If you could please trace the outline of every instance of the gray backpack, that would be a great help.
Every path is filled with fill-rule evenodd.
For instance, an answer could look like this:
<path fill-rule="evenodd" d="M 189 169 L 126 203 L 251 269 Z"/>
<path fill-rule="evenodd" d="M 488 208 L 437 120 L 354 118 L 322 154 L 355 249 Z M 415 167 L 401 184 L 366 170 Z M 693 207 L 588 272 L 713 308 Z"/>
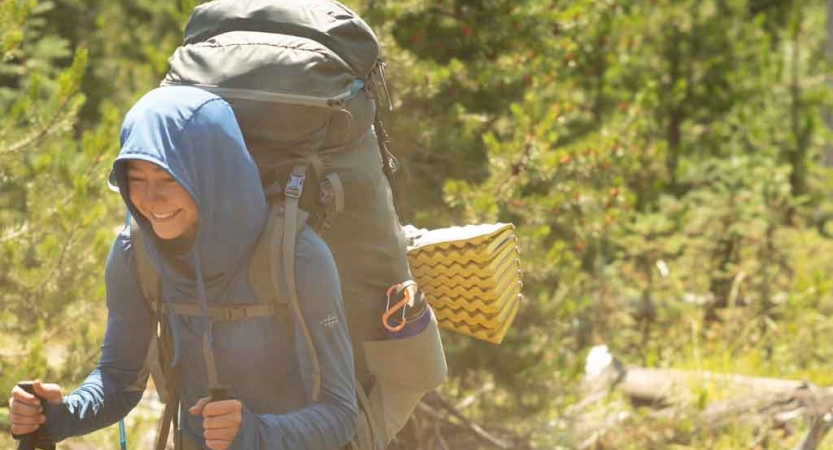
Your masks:
<path fill-rule="evenodd" d="M 380 317 L 386 309 L 388 288 L 412 279 L 406 255 L 406 240 L 398 219 L 394 174 L 396 162 L 387 149 L 387 141 L 378 112 L 380 90 L 386 90 L 378 40 L 366 23 L 346 7 L 332 0 L 217 0 L 196 7 L 186 27 L 184 42 L 169 59 L 170 69 L 161 85 L 194 85 L 219 95 L 232 106 L 249 150 L 257 164 L 273 212 L 265 234 L 274 234 L 268 254 L 282 259 L 274 263 L 258 249 L 250 262 L 250 273 L 263 275 L 266 267 L 281 267 L 290 298 L 277 298 L 259 275 L 250 280 L 266 309 L 254 307 L 248 316 L 271 313 L 284 318 L 296 313 L 305 339 L 313 359 L 313 400 L 319 396 L 320 377 L 315 350 L 300 312 L 294 281 L 295 236 L 305 221 L 318 231 L 333 252 L 342 285 L 344 306 L 356 359 L 357 393 L 361 412 L 354 449 L 382 450 L 403 425 L 423 394 L 442 384 L 447 368 L 435 319 L 421 334 L 406 339 L 386 340 Z M 165 323 L 159 322 L 158 354 L 150 356 L 156 384 L 170 384 L 170 400 L 176 400 L 177 376 L 164 371 L 167 356 Z M 139 283 L 152 307 L 155 288 L 152 274 Z M 166 437 L 176 401 L 169 401 L 160 431 Z M 139 261 L 140 272 L 149 272 L 146 262 Z M 231 313 L 217 310 L 215 320 Z"/>

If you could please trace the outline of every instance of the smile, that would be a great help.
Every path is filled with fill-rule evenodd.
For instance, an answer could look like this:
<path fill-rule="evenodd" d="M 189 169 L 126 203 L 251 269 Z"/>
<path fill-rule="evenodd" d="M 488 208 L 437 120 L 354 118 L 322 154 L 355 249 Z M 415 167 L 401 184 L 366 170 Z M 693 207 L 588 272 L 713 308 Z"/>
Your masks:
<path fill-rule="evenodd" d="M 172 212 L 166 213 L 159 213 L 151 212 L 151 216 L 156 220 L 161 221 L 167 220 L 173 217 L 178 214 L 181 210 L 177 210 Z"/>

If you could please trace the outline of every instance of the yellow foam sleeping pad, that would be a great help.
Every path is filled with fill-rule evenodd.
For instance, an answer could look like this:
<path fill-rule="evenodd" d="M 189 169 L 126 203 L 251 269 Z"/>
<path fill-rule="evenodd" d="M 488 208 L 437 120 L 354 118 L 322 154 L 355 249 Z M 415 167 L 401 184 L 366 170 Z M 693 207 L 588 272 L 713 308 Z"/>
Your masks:
<path fill-rule="evenodd" d="M 408 259 L 413 276 L 425 295 L 437 318 L 439 325 L 443 328 L 497 344 L 502 342 L 523 300 L 519 252 L 514 225 L 498 223 L 445 228 L 433 230 L 419 229 L 409 225 L 404 228 L 408 241 Z"/>

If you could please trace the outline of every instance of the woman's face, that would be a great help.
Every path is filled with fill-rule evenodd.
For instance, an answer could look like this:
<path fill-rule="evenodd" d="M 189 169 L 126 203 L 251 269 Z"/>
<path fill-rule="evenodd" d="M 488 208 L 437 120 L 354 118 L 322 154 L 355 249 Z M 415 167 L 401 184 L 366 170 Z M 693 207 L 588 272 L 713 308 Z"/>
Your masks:
<path fill-rule="evenodd" d="M 178 183 L 171 177 L 169 173 L 155 164 L 139 160 L 129 160 L 127 164 L 127 172 L 129 199 L 137 210 L 147 219 L 152 226 L 155 233 L 161 239 L 170 240 L 182 237 L 193 239 L 196 233 L 198 220 L 198 210 L 190 194 Z"/>

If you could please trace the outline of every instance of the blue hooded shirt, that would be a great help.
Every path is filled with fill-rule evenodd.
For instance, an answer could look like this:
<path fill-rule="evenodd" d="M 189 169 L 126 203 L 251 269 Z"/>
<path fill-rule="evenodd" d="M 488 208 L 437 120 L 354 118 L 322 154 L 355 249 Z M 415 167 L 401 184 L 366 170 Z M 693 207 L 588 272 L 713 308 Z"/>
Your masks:
<path fill-rule="evenodd" d="M 250 156 L 230 106 L 219 97 L 193 87 L 163 87 L 147 93 L 127 114 L 121 132 L 121 150 L 113 166 L 113 177 L 126 204 L 142 231 L 145 252 L 161 277 L 163 302 L 197 304 L 205 311 L 209 305 L 259 302 L 248 282 L 248 260 L 267 220 L 268 208 L 255 163 Z M 202 336 L 210 336 L 220 381 L 228 387 L 232 396 L 243 403 L 243 422 L 231 449 L 270 449 L 319 450 L 340 448 L 351 439 L 355 427 L 356 407 L 352 352 L 342 306 L 339 281 L 332 255 L 322 240 L 306 225 L 299 234 L 295 252 L 296 282 L 302 310 L 318 354 L 322 381 L 320 398 L 312 403 L 311 357 L 303 339 L 292 339 L 272 317 L 250 318 L 244 321 L 211 323 L 207 317 L 168 316 L 174 336 L 175 362 L 182 370 L 182 429 L 199 445 L 204 447 L 202 417 L 189 414 L 187 410 L 208 394 L 207 372 L 202 350 Z M 108 321 L 99 365 L 76 391 L 65 397 L 61 405 L 46 408 L 45 432 L 60 440 L 69 436 L 85 434 L 121 420 L 138 402 L 148 374 L 142 368 L 155 325 L 138 284 L 130 232 L 127 227 L 115 240 L 108 259 L 105 277 L 107 292 Z M 190 194 L 198 210 L 198 230 L 189 251 L 177 257 L 165 254 L 150 225 L 132 204 L 127 193 L 126 161 L 139 160 L 154 163 L 166 171 Z M 296 335 L 300 335 L 299 324 L 295 319 Z"/>

